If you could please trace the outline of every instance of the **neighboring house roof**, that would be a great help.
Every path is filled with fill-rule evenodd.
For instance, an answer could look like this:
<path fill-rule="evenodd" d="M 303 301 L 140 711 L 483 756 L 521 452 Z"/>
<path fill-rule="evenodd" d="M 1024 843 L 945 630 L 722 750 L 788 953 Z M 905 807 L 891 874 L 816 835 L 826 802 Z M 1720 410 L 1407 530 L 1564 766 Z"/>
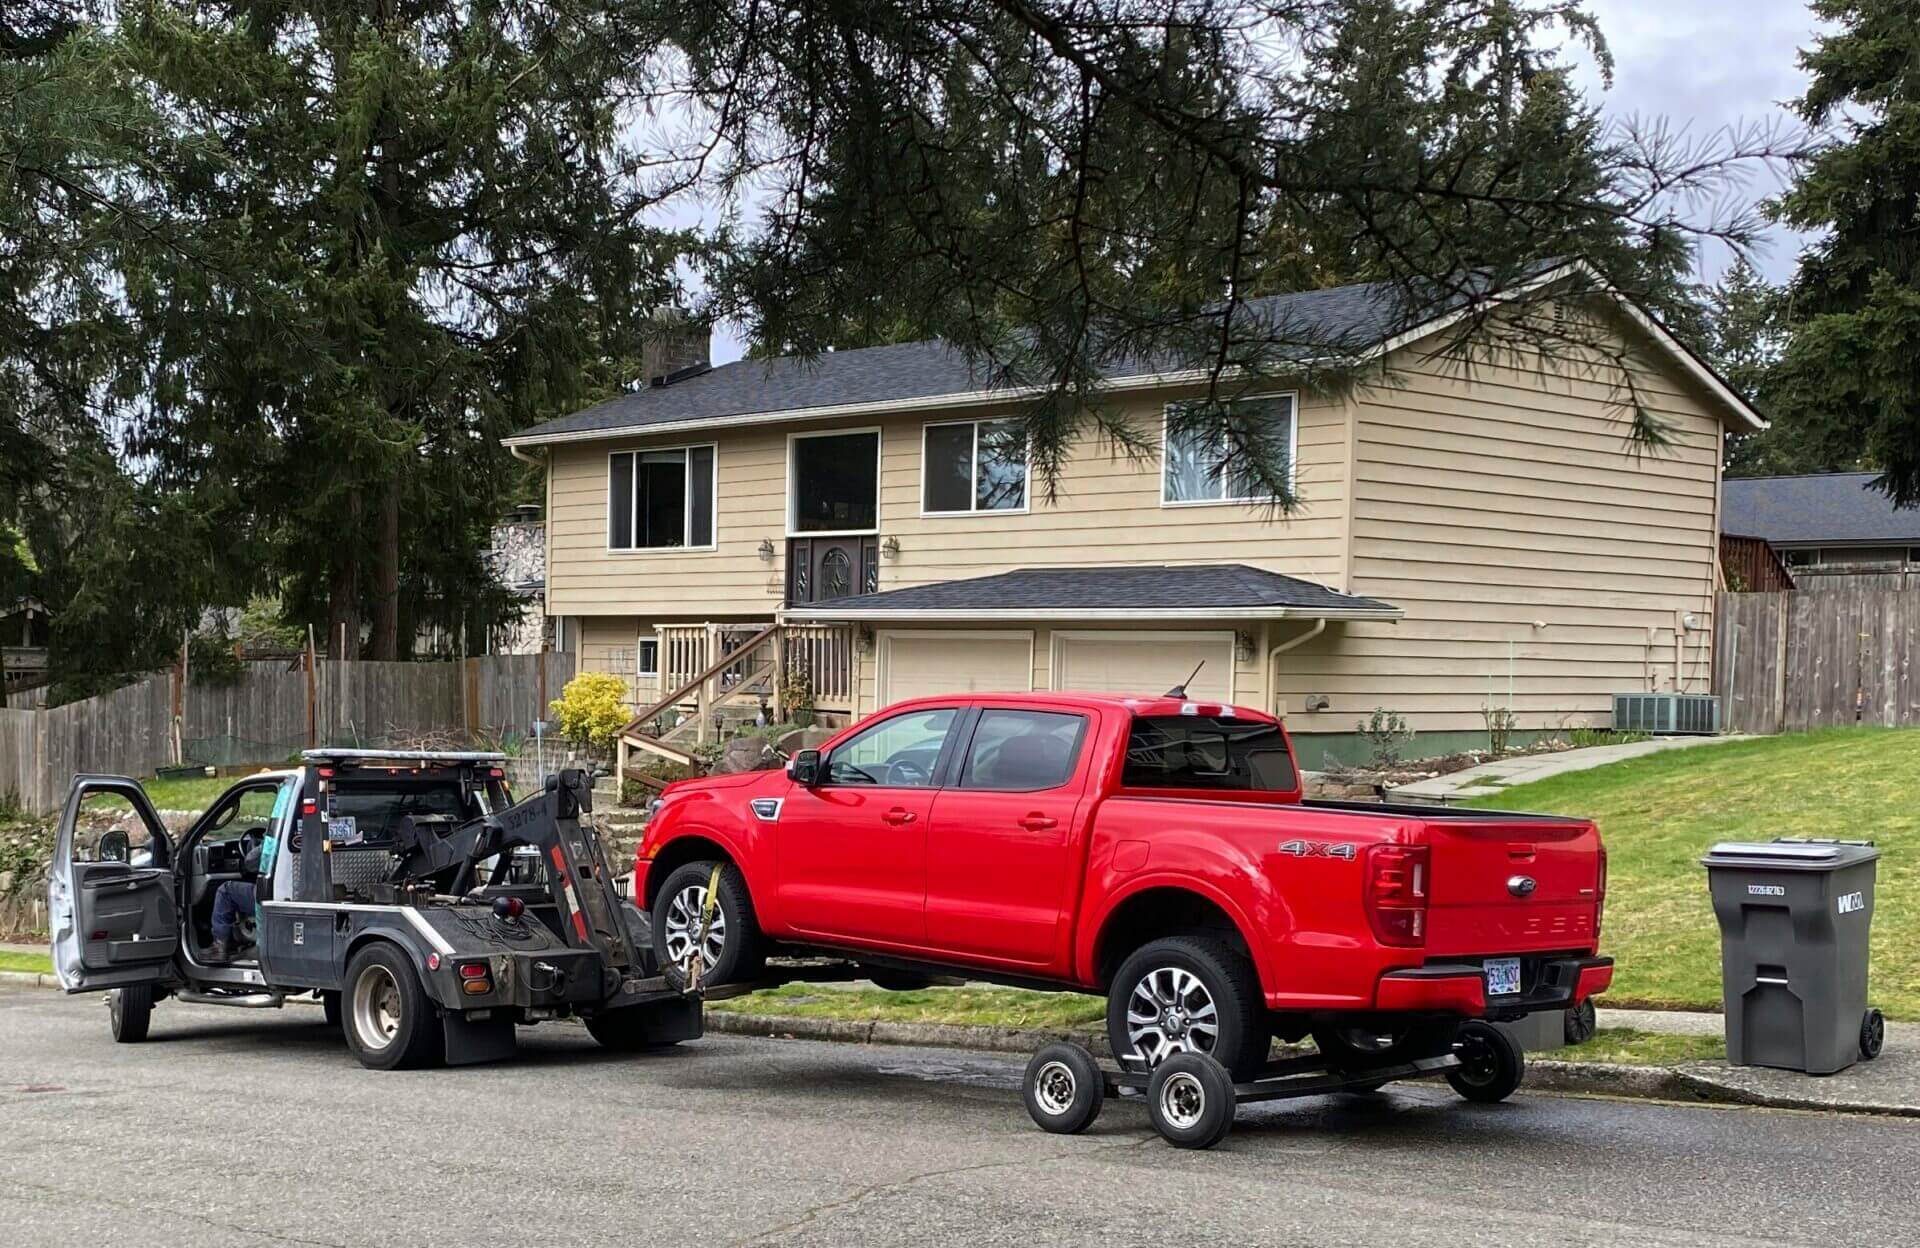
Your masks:
<path fill-rule="evenodd" d="M 1880 475 L 1871 471 L 1728 479 L 1724 481 L 1721 530 L 1725 534 L 1763 538 L 1775 546 L 1901 544 L 1920 544 L 1920 508 L 1896 510 L 1888 496 L 1870 485 Z"/>
<path fill-rule="evenodd" d="M 1038 391 L 1008 386 L 944 341 L 935 340 L 766 360 L 741 360 L 620 395 L 588 409 L 543 423 L 504 440 L 511 447 L 658 432 L 999 402 Z M 1285 337 L 1302 343 L 1293 358 L 1378 355 L 1457 323 L 1464 311 L 1445 311 L 1409 329 L 1392 285 L 1374 282 L 1249 300 L 1247 310 Z M 1765 423 L 1707 367 L 1652 317 L 1607 285 L 1582 261 L 1551 264 L 1508 296 L 1518 298 L 1538 287 L 1584 274 L 1617 300 L 1657 343 L 1721 399 L 1738 421 L 1758 430 Z M 1208 372 L 1191 361 L 1128 359 L 1114 362 L 1106 385 L 1115 390 L 1203 381 Z"/>
<path fill-rule="evenodd" d="M 1403 611 L 1382 601 L 1341 593 L 1319 584 L 1241 564 L 1220 565 L 1029 568 L 984 577 L 949 581 L 839 599 L 789 609 L 784 615 L 797 619 L 846 620 L 1121 619 L 1315 618 L 1338 619 L 1399 619 Z"/>

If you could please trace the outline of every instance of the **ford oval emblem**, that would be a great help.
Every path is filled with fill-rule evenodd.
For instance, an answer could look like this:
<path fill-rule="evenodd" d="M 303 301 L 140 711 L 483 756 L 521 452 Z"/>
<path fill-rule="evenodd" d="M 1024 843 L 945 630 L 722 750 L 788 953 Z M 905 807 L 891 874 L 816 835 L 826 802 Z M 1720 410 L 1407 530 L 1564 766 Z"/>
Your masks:
<path fill-rule="evenodd" d="M 1524 898 L 1533 894 L 1537 888 L 1537 884 L 1534 878 L 1523 875 L 1516 875 L 1509 878 L 1506 885 L 1509 892 L 1516 897 Z"/>

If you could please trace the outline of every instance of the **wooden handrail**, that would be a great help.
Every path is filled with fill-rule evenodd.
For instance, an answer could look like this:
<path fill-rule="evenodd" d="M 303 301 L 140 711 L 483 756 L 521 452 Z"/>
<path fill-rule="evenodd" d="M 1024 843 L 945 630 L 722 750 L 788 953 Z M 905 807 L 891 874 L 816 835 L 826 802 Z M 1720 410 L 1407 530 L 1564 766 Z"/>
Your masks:
<path fill-rule="evenodd" d="M 720 671 L 733 664 L 779 630 L 779 623 L 769 625 L 743 644 L 728 652 L 702 672 L 633 718 L 622 730 L 622 735 L 644 735 L 639 732 L 641 726 L 651 721 L 662 712 L 679 702 Z"/>

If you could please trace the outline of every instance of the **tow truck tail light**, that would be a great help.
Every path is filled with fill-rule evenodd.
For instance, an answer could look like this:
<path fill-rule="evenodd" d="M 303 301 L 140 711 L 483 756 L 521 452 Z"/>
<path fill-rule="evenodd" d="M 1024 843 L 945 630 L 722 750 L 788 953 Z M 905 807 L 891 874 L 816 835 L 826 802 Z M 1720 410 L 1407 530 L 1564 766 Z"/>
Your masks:
<path fill-rule="evenodd" d="M 483 995 L 492 991 L 489 966 L 483 962 L 468 962 L 459 965 L 458 972 L 461 979 L 463 992 L 469 995 Z"/>
<path fill-rule="evenodd" d="M 1379 845 L 1368 850 L 1365 904 L 1376 937 L 1382 944 L 1400 947 L 1417 947 L 1425 944 L 1429 883 L 1430 852 L 1427 846 Z"/>

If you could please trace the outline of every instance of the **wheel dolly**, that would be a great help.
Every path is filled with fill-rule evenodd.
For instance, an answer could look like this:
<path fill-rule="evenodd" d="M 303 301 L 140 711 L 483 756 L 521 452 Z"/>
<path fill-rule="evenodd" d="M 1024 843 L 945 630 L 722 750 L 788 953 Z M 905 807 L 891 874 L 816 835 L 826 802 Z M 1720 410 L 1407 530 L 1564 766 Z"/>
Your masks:
<path fill-rule="evenodd" d="M 1459 1095 L 1482 1104 L 1503 1100 L 1518 1087 L 1525 1073 L 1524 1053 L 1512 1036 L 1487 1022 L 1474 1020 L 1462 1024 L 1448 1051 L 1403 1062 L 1353 1069 L 1335 1069 L 1327 1058 L 1317 1053 L 1271 1061 L 1250 1081 L 1236 1083 L 1225 1066 L 1206 1053 L 1178 1053 L 1148 1071 L 1141 1058 L 1124 1057 L 1117 1068 L 1103 1067 L 1089 1049 L 1076 1042 L 1055 1042 L 1042 1047 L 1027 1064 L 1022 1093 L 1030 1115 L 1042 1129 L 1059 1134 L 1078 1134 L 1095 1122 L 1108 1096 L 1144 1095 L 1153 1127 L 1170 1145 L 1191 1149 L 1212 1148 L 1231 1131 L 1237 1105 L 1349 1091 L 1368 1092 L 1394 1081 L 1443 1075 Z"/>

